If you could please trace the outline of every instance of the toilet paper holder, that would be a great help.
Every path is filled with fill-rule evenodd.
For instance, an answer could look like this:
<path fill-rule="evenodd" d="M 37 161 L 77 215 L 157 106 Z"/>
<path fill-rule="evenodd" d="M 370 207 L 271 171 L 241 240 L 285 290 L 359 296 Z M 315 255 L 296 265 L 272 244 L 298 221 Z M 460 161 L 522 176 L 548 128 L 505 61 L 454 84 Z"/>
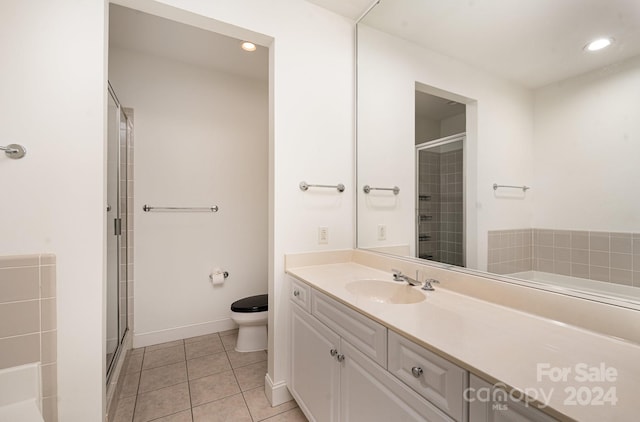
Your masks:
<path fill-rule="evenodd" d="M 225 280 L 226 279 L 227 279 L 229 275 L 230 274 L 226 271 L 223 271 L 222 274 Z M 214 273 L 210 273 L 212 274 L 209 274 L 209 279 L 213 281 L 213 279 Z"/>

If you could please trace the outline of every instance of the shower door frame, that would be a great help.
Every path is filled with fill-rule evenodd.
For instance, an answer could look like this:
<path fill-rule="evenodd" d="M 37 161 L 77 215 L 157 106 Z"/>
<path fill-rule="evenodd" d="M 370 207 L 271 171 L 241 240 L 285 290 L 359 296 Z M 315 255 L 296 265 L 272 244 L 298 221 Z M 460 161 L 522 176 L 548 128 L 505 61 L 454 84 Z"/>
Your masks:
<path fill-rule="evenodd" d="M 467 224 L 466 211 L 466 156 L 465 152 L 467 148 L 467 136 L 466 132 L 460 133 L 437 139 L 420 143 L 415 145 L 415 190 L 414 194 L 415 204 L 415 233 L 414 246 L 415 254 L 419 259 L 420 213 L 419 205 L 420 185 L 420 151 L 426 150 L 442 146 L 456 142 L 462 142 L 463 157 L 462 172 L 462 182 L 463 186 L 462 199 L 463 203 L 462 210 L 463 215 L 462 222 L 462 267 L 466 267 L 466 259 L 467 255 L 466 246 L 466 228 Z M 434 260 L 431 262 L 443 262 Z"/>
<path fill-rule="evenodd" d="M 106 215 L 106 236 L 117 235 L 116 271 L 117 283 L 117 302 L 116 306 L 117 332 L 117 346 L 110 359 L 106 361 L 105 378 L 108 385 L 121 352 L 123 343 L 129 329 L 128 324 L 128 299 L 128 218 L 127 214 L 128 204 L 128 179 L 127 175 L 128 169 L 128 155 L 132 126 L 111 84 L 108 81 L 108 94 L 116 105 L 118 139 L 117 170 L 116 202 L 115 206 L 116 214 L 114 219 Z M 107 303 L 106 318 L 109 318 Z M 109 266 L 109 259 L 107 255 L 106 261 Z M 107 276 L 107 284 L 111 281 Z M 107 163 L 107 172 L 110 167 Z M 109 177 L 107 173 L 107 180 L 109 183 Z M 104 335 L 108 337 L 107 331 Z M 106 140 L 109 142 L 109 135 Z"/>

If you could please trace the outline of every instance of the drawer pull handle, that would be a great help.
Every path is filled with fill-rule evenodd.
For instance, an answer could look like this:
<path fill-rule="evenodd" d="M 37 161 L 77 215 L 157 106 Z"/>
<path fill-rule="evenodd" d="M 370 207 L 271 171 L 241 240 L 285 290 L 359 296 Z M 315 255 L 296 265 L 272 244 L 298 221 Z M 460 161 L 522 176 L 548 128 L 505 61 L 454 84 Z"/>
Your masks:
<path fill-rule="evenodd" d="M 338 353 L 339 352 L 335 349 L 331 349 L 330 351 L 330 355 L 333 357 L 335 357 Z"/>
<path fill-rule="evenodd" d="M 419 367 L 413 367 L 411 371 L 413 375 L 415 378 L 419 378 L 423 373 L 423 369 Z"/>
<path fill-rule="evenodd" d="M 298 290 L 294 290 L 293 295 L 296 297 L 300 296 L 300 291 Z"/>
<path fill-rule="evenodd" d="M 336 357 L 336 359 L 339 361 L 337 362 L 342 362 L 346 359 L 345 358 L 344 354 L 338 354 Z"/>

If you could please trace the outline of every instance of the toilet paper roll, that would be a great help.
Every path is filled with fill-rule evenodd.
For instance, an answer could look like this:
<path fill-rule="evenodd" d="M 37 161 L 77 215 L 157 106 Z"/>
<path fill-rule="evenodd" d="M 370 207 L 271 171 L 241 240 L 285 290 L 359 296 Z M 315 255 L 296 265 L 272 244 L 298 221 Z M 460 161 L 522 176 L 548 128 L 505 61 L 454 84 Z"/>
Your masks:
<path fill-rule="evenodd" d="M 213 285 L 221 285 L 224 283 L 225 279 L 225 274 L 223 270 L 219 268 L 214 268 L 211 273 L 209 277 Z"/>

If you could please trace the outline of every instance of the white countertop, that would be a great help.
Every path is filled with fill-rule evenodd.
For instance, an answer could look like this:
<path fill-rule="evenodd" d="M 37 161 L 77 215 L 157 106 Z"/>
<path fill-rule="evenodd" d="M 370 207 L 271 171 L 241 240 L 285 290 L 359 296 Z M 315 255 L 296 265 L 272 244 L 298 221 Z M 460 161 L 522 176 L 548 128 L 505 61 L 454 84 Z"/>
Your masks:
<path fill-rule="evenodd" d="M 512 388 L 525 392 L 529 397 L 548 404 L 554 416 L 563 416 L 581 421 L 640 421 L 640 346 L 632 343 L 592 332 L 450 291 L 437 285 L 434 292 L 426 292 L 413 287 L 426 295 L 426 300 L 413 304 L 387 304 L 356 296 L 345 288 L 348 282 L 365 279 L 392 280 L 392 274 L 352 262 L 287 268 L 289 274 L 431 350 L 491 382 L 501 382 Z M 538 365 L 568 370 L 566 381 L 555 381 L 547 374 L 539 374 Z M 606 396 L 603 405 L 580 405 L 580 401 L 591 403 L 599 394 L 599 387 L 605 392 L 612 390 L 617 398 L 617 404 L 612 406 Z M 603 366 L 615 380 L 587 381 L 576 379 L 584 372 L 600 375 Z M 571 404 L 571 391 L 577 391 L 576 404 Z M 614 370 L 618 373 L 615 377 L 610 373 Z"/>

